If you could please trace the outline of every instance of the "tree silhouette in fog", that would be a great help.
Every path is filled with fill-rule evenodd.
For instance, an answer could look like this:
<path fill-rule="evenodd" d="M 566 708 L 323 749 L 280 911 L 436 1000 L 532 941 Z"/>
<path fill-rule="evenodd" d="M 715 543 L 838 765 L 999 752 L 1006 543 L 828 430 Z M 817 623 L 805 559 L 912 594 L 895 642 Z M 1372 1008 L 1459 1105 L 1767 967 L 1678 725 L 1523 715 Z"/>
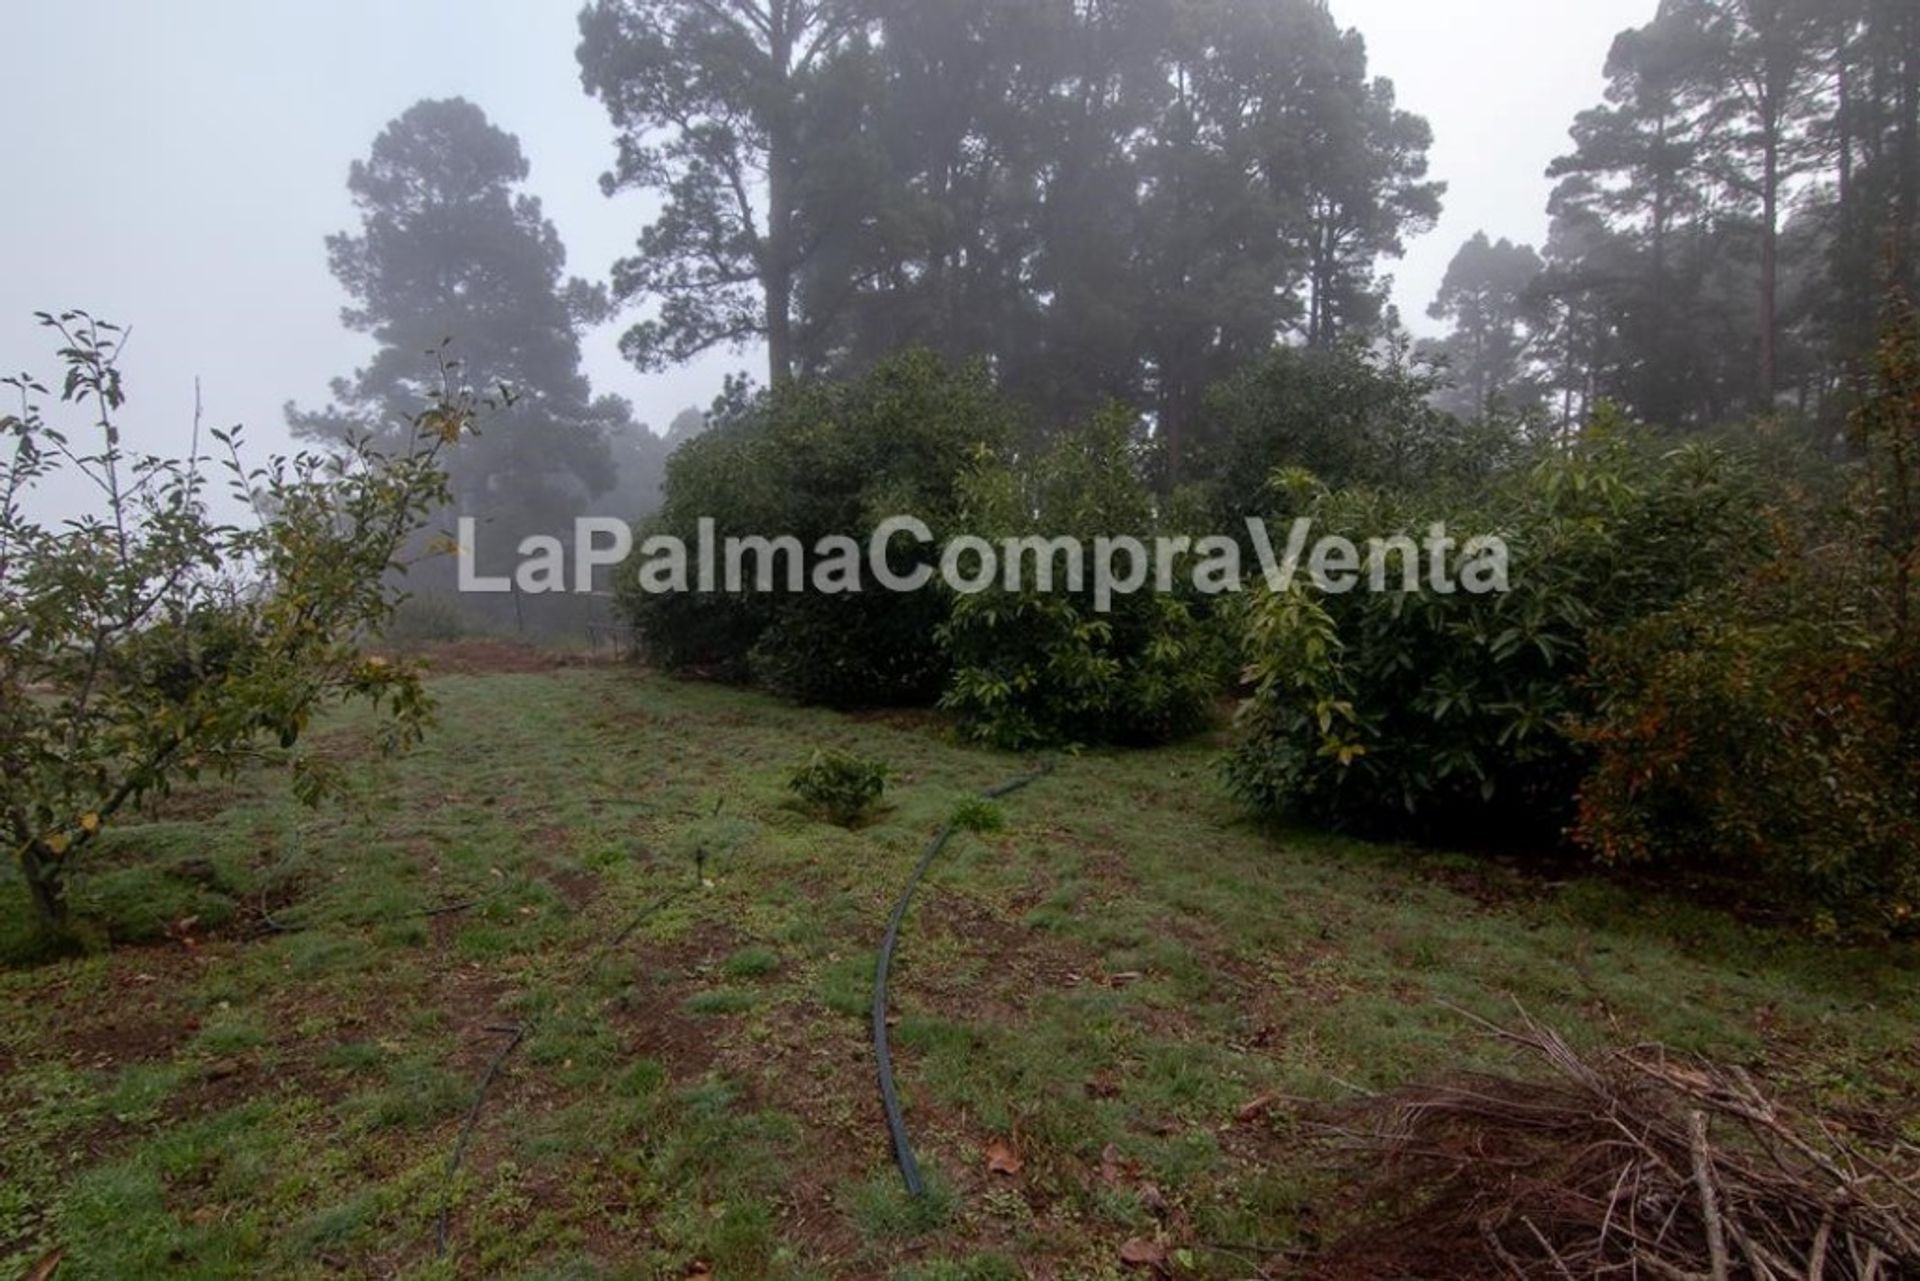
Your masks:
<path fill-rule="evenodd" d="M 580 369 L 579 330 L 607 309 L 602 291 L 563 276 L 566 252 L 538 200 L 521 189 L 530 169 L 516 138 L 491 124 L 481 108 L 457 98 L 418 102 L 380 132 L 367 158 L 352 164 L 348 185 L 361 216 L 360 228 L 327 238 L 330 268 L 352 300 L 341 315 L 348 328 L 372 336 L 378 348 L 365 366 L 332 384 L 334 404 L 319 412 L 288 411 L 295 433 L 324 438 L 389 433 L 430 384 L 443 345 L 465 381 L 480 387 L 508 386 L 513 404 L 490 417 L 453 465 L 456 508 L 485 522 L 482 544 L 504 556 L 528 533 L 553 533 L 616 481 L 607 437 L 631 432 L 630 407 L 618 397 L 594 397 Z"/>

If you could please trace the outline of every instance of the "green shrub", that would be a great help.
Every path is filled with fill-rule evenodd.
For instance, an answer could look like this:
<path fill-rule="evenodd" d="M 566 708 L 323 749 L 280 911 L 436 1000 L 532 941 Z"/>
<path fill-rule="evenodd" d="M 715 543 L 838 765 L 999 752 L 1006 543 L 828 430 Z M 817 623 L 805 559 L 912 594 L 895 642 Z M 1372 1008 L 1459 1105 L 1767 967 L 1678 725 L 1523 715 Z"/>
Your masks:
<path fill-rule="evenodd" d="M 1497 423 L 1467 423 L 1432 407 L 1431 396 L 1444 382 L 1430 371 L 1412 365 L 1398 351 L 1384 361 L 1355 346 L 1313 350 L 1282 346 L 1209 390 L 1201 422 L 1195 425 L 1184 472 L 1208 489 L 1215 518 L 1230 522 L 1265 511 L 1265 484 L 1278 468 L 1298 468 L 1311 473 L 1333 488 L 1361 485 L 1430 490 L 1447 483 L 1481 481 L 1511 457 L 1517 443 L 1509 428 Z"/>
<path fill-rule="evenodd" d="M 1509 592 L 1479 595 L 1427 590 L 1315 594 L 1303 573 L 1286 593 L 1260 588 L 1249 605 L 1244 644 L 1254 693 L 1241 709 L 1239 741 L 1227 764 L 1231 786 L 1252 805 L 1373 833 L 1483 841 L 1496 834 L 1552 843 L 1573 818 L 1573 798 L 1591 754 L 1570 727 L 1594 702 L 1585 674 L 1595 637 L 1671 606 L 1753 558 L 1760 523 L 1755 478 L 1733 454 L 1699 445 L 1661 452 L 1604 420 L 1573 450 L 1552 452 L 1497 479 L 1475 503 L 1420 501 L 1368 490 L 1306 492 L 1298 500 L 1319 534 L 1342 533 L 1360 544 L 1404 530 L 1417 540 L 1438 519 L 1459 539 L 1497 533 L 1510 549 Z"/>
<path fill-rule="evenodd" d="M 1195 600 L 1149 590 L 1114 597 L 1107 612 L 1098 609 L 1091 566 L 1077 590 L 1063 580 L 1064 565 L 1057 566 L 1052 591 L 1040 591 L 1034 561 L 1023 561 L 1020 591 L 1007 591 L 1004 574 L 980 593 L 956 596 L 940 636 L 954 669 L 940 706 L 957 713 L 971 738 L 1006 749 L 1077 743 L 1149 743 L 1169 740 L 1202 724 L 1220 684 L 1220 650 Z M 1001 548 L 1007 538 L 1072 536 L 1092 552 L 1095 538 L 1132 535 L 1151 548 L 1160 525 L 1152 495 L 1141 478 L 1132 416 L 1116 406 L 1077 431 L 1064 434 L 1024 472 L 1001 460 L 983 457 L 962 482 L 964 528 Z"/>
<path fill-rule="evenodd" d="M 1004 809 L 996 802 L 981 796 L 968 796 L 955 807 L 951 820 L 952 824 L 957 830 L 981 834 L 997 832 L 1003 829 L 1006 821 Z"/>
<path fill-rule="evenodd" d="M 1600 647 L 1593 678 L 1607 696 L 1580 733 L 1597 754 L 1581 792 L 1577 840 L 1610 862 L 1656 864 L 1723 877 L 1751 893 L 1766 891 L 1828 921 L 1877 930 L 1911 928 L 1920 909 L 1920 773 L 1892 713 L 1889 652 L 1858 615 L 1811 591 L 1793 603 L 1788 617 L 1757 615 L 1719 596 L 1623 629 Z"/>
<path fill-rule="evenodd" d="M 884 763 L 837 749 L 815 750 L 809 761 L 789 772 L 788 786 L 811 810 L 842 826 L 851 826 L 868 813 L 881 799 L 890 771 Z"/>
<path fill-rule="evenodd" d="M 1878 387 L 1857 418 L 1867 459 L 1840 503 L 1832 506 L 1782 500 L 1773 506 L 1768 557 L 1718 590 L 1620 629 L 1598 646 L 1592 677 L 1600 702 L 1579 732 L 1598 757 L 1582 790 L 1578 839 L 1607 860 L 1679 864 L 1789 896 L 1830 924 L 1879 932 L 1912 930 L 1920 913 L 1920 633 L 1913 609 L 1920 551 L 1920 334 L 1903 308 L 1879 355 Z"/>
<path fill-rule="evenodd" d="M 674 534 L 694 547 L 701 517 L 714 520 L 714 538 L 793 536 L 809 554 L 828 536 L 849 536 L 865 551 L 870 532 L 884 518 L 908 513 L 926 521 L 938 537 L 956 509 L 955 480 L 981 447 L 995 447 L 1011 434 L 1011 411 L 982 369 L 951 370 L 929 352 L 896 355 L 853 383 L 790 383 L 737 406 L 708 432 L 682 446 L 669 461 L 662 511 L 638 530 L 637 550 L 616 584 L 617 597 L 651 658 L 669 668 L 755 682 L 801 701 L 838 706 L 926 703 L 936 696 L 946 676 L 946 660 L 930 638 L 945 616 L 945 602 L 935 589 L 905 594 L 882 591 L 871 581 L 858 593 L 777 592 L 643 592 L 637 579 L 646 563 L 645 539 L 652 534 Z M 933 561 L 938 552 L 903 539 L 890 545 L 890 565 L 901 574 Z"/>

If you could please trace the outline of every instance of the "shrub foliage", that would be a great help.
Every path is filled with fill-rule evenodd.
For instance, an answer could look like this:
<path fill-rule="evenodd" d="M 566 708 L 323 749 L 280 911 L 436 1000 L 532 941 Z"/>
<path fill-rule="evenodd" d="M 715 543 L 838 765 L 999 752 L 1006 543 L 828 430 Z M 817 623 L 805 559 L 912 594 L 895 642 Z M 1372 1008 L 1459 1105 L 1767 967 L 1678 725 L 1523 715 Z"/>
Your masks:
<path fill-rule="evenodd" d="M 931 702 L 941 688 L 947 665 L 932 639 L 946 608 L 938 592 L 892 593 L 875 589 L 829 595 L 813 592 L 646 592 L 637 576 L 646 563 L 645 536 L 670 533 L 694 546 L 701 518 L 712 518 L 715 538 L 793 536 L 809 555 L 826 536 L 851 538 L 865 556 L 869 533 L 884 518 L 909 513 L 927 522 L 938 536 L 957 510 L 956 480 L 979 449 L 996 447 L 1010 435 L 1011 413 L 981 369 L 951 370 L 928 352 L 896 355 L 852 383 L 791 383 L 764 393 L 676 452 L 670 462 L 664 508 L 641 532 L 640 548 L 620 586 L 620 599 L 652 658 L 673 670 L 697 669 L 727 679 L 749 679 L 801 701 L 839 706 Z M 906 575 L 938 554 L 904 538 L 889 548 L 889 564 Z M 776 583 L 786 585 L 784 559 Z"/>
<path fill-rule="evenodd" d="M 1552 843 L 1566 824 L 1588 753 L 1569 728 L 1594 695 L 1585 678 L 1594 640 L 1609 629 L 1679 601 L 1746 553 L 1753 531 L 1752 477 L 1728 452 L 1699 445 L 1663 452 L 1615 423 L 1602 422 L 1573 450 L 1554 450 L 1496 480 L 1472 503 L 1426 502 L 1375 489 L 1311 492 L 1302 507 L 1318 534 L 1343 534 L 1359 544 L 1397 532 L 1421 541 L 1437 520 L 1457 539 L 1498 534 L 1510 549 L 1508 591 L 1486 594 L 1405 591 L 1401 553 L 1386 558 L 1388 591 L 1320 594 L 1301 576 L 1286 592 L 1260 588 L 1250 607 L 1244 643 L 1252 692 L 1240 715 L 1241 736 L 1227 764 L 1231 784 L 1252 805 L 1377 834 L 1481 840 L 1496 834 Z"/>
<path fill-rule="evenodd" d="M 787 785 L 807 807 L 838 825 L 851 826 L 867 814 L 881 799 L 890 771 L 883 762 L 838 749 L 815 750 L 807 762 L 790 772 Z"/>
<path fill-rule="evenodd" d="M 1180 595 L 1149 590 L 1112 597 L 1109 610 L 1101 611 L 1090 574 L 1073 585 L 1064 558 L 1052 560 L 1052 590 L 1042 590 L 1039 559 L 1050 552 L 1021 553 L 1019 591 L 1009 589 L 1008 539 L 1078 538 L 1091 555 L 1097 538 L 1136 537 L 1150 550 L 1161 527 L 1153 497 L 1141 478 L 1132 414 L 1116 407 L 1057 440 L 1030 468 L 1017 468 L 998 458 L 982 458 L 963 480 L 962 527 L 1001 550 L 1001 577 L 981 592 L 956 596 L 940 637 L 954 668 L 941 705 L 957 714 L 970 735 L 985 743 L 1016 750 L 1057 743 L 1162 742 L 1198 725 L 1219 688 L 1218 651 L 1193 602 Z"/>
<path fill-rule="evenodd" d="M 87 436 L 76 437 L 43 418 L 44 385 L 25 377 L 6 380 L 20 397 L 20 412 L 0 419 L 11 454 L 0 467 L 0 819 L 43 925 L 58 927 L 67 917 L 66 887 L 80 857 L 128 806 L 190 778 L 237 769 L 263 739 L 290 748 L 320 710 L 343 699 L 365 700 L 383 712 L 385 746 L 399 747 L 419 736 L 429 708 L 414 669 L 367 655 L 362 643 L 390 617 L 397 597 L 386 585 L 403 547 L 447 493 L 440 452 L 468 429 L 475 403 L 450 391 L 418 418 L 406 452 L 388 455 L 359 443 L 340 455 L 303 454 L 247 472 L 235 433 L 210 433 L 225 455 L 235 496 L 256 515 L 246 526 L 223 525 L 210 514 L 203 458 L 173 459 L 138 453 L 123 441 L 119 329 L 81 313 L 40 317 L 59 337 L 66 373 L 57 398 L 91 415 Z M 36 492 L 51 479 L 88 486 L 94 509 L 54 528 L 34 517 Z M 329 780 L 311 761 L 294 779 L 303 799 L 319 797 Z"/>
<path fill-rule="evenodd" d="M 1920 342 L 1910 312 L 1901 307 L 1878 356 L 1877 385 L 1856 418 L 1864 460 L 1837 509 L 1783 496 L 1772 505 L 1767 557 L 1679 607 L 1623 626 L 1600 647 L 1592 678 L 1601 698 L 1579 733 L 1598 753 L 1582 791 L 1578 839 L 1608 860 L 1683 864 L 1766 881 L 1801 897 L 1828 923 L 1881 930 L 1909 928 L 1920 909 L 1920 632 L 1913 613 L 1920 549 Z"/>

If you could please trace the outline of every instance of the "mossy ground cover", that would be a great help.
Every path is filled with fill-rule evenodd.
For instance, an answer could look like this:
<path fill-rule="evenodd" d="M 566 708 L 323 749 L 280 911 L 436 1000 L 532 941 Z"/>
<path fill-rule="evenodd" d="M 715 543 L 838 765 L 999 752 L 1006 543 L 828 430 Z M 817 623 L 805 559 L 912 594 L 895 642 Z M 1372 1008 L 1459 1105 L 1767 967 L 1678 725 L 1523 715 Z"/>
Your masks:
<path fill-rule="evenodd" d="M 20 887 L 0 885 L 0 1167 L 0 1276 L 61 1249 L 61 1277 L 473 1275 L 946 1279 L 1121 1276 L 1126 1242 L 1159 1242 L 1182 1274 L 1232 1278 L 1275 1269 L 1364 1212 L 1299 1132 L 1298 1103 L 1504 1060 L 1469 1017 L 1510 1018 L 1516 1004 L 1583 1044 L 1656 1040 L 1750 1066 L 1785 1091 L 1830 1108 L 1907 1117 L 1920 1093 L 1920 967 L 1910 951 L 1824 946 L 1593 877 L 1546 883 L 1465 858 L 1417 854 L 1249 824 L 1220 787 L 1217 744 L 1065 758 L 1051 778 L 987 809 L 967 798 L 1031 763 L 961 745 L 928 716 L 838 716 L 624 670 L 529 664 L 439 678 L 440 725 L 424 749 L 395 763 L 357 757 L 353 724 L 331 725 L 306 748 L 349 758 L 352 798 L 313 813 L 292 805 L 273 762 L 235 783 L 180 792 L 113 836 L 74 887 L 98 946 L 81 957 L 30 959 Z M 965 821 L 921 891 L 893 968 L 895 1060 L 929 1196 L 904 1198 L 881 1121 L 866 1020 L 874 953 L 892 903 L 930 834 L 966 807 Z M 822 822 L 792 804 L 786 771 L 823 745 L 880 758 L 895 771 L 883 807 L 852 831 Z M 455 1181 L 445 1179 L 450 1154 L 506 1027 L 525 1031 L 492 1084 Z M 450 1249 L 435 1249 L 444 1197 Z"/>

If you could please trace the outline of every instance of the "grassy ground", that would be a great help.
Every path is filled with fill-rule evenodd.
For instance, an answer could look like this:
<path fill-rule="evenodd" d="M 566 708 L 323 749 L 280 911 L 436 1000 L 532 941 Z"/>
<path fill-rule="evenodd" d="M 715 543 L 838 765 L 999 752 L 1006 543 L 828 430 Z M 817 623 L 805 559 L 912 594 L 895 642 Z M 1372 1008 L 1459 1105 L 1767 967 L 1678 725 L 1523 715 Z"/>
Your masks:
<path fill-rule="evenodd" d="M 1755 1066 L 1784 1089 L 1837 1107 L 1910 1108 L 1920 1077 L 1912 955 L 1815 947 L 1591 880 L 1546 887 L 1477 864 L 1254 828 L 1222 794 L 1209 746 L 1067 759 L 1055 775 L 997 806 L 1000 830 L 955 837 L 908 920 L 894 974 L 896 1057 L 909 1125 L 932 1188 L 922 1201 L 903 1197 L 880 1117 L 865 1015 L 883 920 L 926 840 L 972 792 L 1022 772 L 1024 762 L 955 745 L 927 719 L 838 717 L 624 671 L 561 669 L 447 676 L 436 683 L 443 724 L 425 749 L 397 764 L 356 763 L 353 802 L 309 814 L 288 804 L 276 772 L 177 796 L 103 850 L 76 896 L 115 944 L 96 956 L 0 970 L 0 1276 L 61 1248 L 61 1277 L 447 1275 L 988 1278 L 1122 1276 L 1126 1242 L 1161 1242 L 1183 1275 L 1236 1278 L 1271 1272 L 1357 1210 L 1298 1136 L 1292 1105 L 1242 1110 L 1268 1094 L 1322 1098 L 1500 1058 L 1462 1011 L 1504 1018 L 1514 1001 L 1583 1042 L 1655 1039 Z M 898 772 L 884 811 L 855 833 L 818 822 L 788 805 L 782 772 L 824 743 L 883 757 Z M 512 1026 L 526 1035 L 501 1065 L 452 1185 L 444 1174 L 477 1088 Z M 339 725 L 307 749 L 353 755 L 354 726 Z M 0 929 L 19 929 L 25 896 L 0 887 Z M 435 1217 L 450 1190 L 447 1254 L 436 1252 Z"/>

